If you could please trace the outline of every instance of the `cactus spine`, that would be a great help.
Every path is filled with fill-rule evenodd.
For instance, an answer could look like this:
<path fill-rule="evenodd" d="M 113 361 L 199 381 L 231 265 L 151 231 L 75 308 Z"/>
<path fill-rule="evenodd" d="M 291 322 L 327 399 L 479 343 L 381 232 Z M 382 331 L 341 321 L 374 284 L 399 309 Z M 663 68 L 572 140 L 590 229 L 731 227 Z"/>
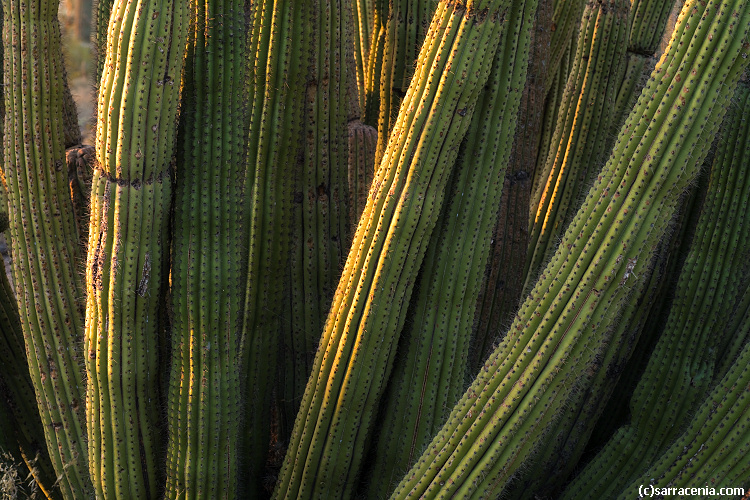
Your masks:
<path fill-rule="evenodd" d="M 503 343 L 491 356 L 473 384 L 453 410 L 451 417 L 414 467 L 407 474 L 392 497 L 497 496 L 532 455 L 579 378 L 596 366 L 596 355 L 632 290 L 641 289 L 646 270 L 684 188 L 696 174 L 731 97 L 731 89 L 748 63 L 747 29 L 750 25 L 750 4 L 732 0 L 703 5 L 699 2 L 688 2 L 669 48 L 621 132 L 612 155 L 564 237 L 559 248 L 523 306 Z M 698 145 L 692 152 L 678 146 L 685 143 Z"/>
<path fill-rule="evenodd" d="M 49 454 L 57 476 L 59 492 L 65 498 L 79 498 L 91 495 L 85 452 L 84 386 L 79 347 L 84 325 L 82 303 L 83 294 L 76 266 L 79 250 L 74 218 L 70 210 L 64 145 L 63 114 L 64 87 L 59 27 L 57 18 L 58 2 L 45 0 L 4 0 L 3 5 L 5 124 L 3 171 L 7 182 L 13 256 L 13 272 L 30 373 Z"/>
<path fill-rule="evenodd" d="M 246 162 L 245 142 L 248 126 L 243 98 L 246 94 L 245 22 L 244 1 L 191 2 L 192 18 L 185 68 L 178 138 L 172 254 L 172 363 L 168 396 L 168 432 L 166 498 L 235 498 L 238 492 L 238 442 L 240 434 L 240 335 L 243 292 L 243 215 L 242 192 Z"/>
<path fill-rule="evenodd" d="M 466 133 L 481 88 L 487 80 L 489 69 L 483 62 L 484 58 L 494 56 L 504 24 L 501 20 L 508 6 L 501 2 L 470 2 L 466 4 L 451 1 L 440 3 L 421 53 L 414 79 L 409 89 L 386 154 L 379 168 L 328 318 L 275 493 L 275 497 L 317 497 L 336 498 L 350 495 L 355 484 L 372 420 L 380 400 L 406 310 L 401 305 L 408 300 L 430 236 L 441 208 L 447 179 L 456 157 L 459 144 Z"/>
<path fill-rule="evenodd" d="M 159 463 L 163 457 L 159 421 L 160 388 L 159 369 L 164 323 L 162 314 L 165 270 L 164 265 L 169 249 L 168 229 L 176 123 L 188 25 L 187 4 L 165 0 L 149 0 L 142 2 L 122 2 L 117 4 L 109 26 L 107 52 L 99 93 L 96 149 L 97 163 L 92 183 L 90 235 L 86 273 L 87 295 L 85 349 L 88 380 L 86 405 L 90 473 L 99 498 L 155 498 L 164 483 Z"/>
<path fill-rule="evenodd" d="M 468 347 L 482 279 L 487 263 L 491 239 L 510 155 L 528 65 L 531 31 L 537 2 L 513 2 L 506 16 L 506 24 L 491 66 L 490 74 L 462 145 L 450 189 L 450 196 L 433 232 L 419 276 L 418 292 L 411 299 L 409 321 L 403 332 L 398 354 L 384 402 L 369 492 L 373 499 L 393 490 L 402 474 L 414 461 L 447 416 L 447 411 L 460 397 L 467 375 Z"/>
<path fill-rule="evenodd" d="M 746 265 L 750 240 L 750 224 L 746 217 L 747 200 L 750 194 L 750 136 L 745 118 L 749 106 L 746 88 L 740 100 L 742 108 L 733 111 L 733 120 L 727 120 L 727 134 L 719 144 L 707 196 L 691 250 L 683 267 L 675 298 L 667 323 L 631 400 L 631 423 L 620 429 L 568 489 L 570 497 L 577 492 L 591 491 L 609 497 L 619 491 L 665 449 L 687 425 L 688 417 L 714 380 L 718 361 L 736 331 L 728 329 L 731 312 L 736 310 L 746 292 L 750 278 Z M 654 401 L 673 401 L 667 408 L 653 403 Z"/>

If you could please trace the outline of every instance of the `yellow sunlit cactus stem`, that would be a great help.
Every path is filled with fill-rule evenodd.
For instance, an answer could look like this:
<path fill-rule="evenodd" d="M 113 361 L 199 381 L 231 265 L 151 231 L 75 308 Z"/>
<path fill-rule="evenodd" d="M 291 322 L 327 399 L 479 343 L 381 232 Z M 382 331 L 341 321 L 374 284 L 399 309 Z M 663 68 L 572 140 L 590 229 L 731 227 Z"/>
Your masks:
<path fill-rule="evenodd" d="M 92 183 L 90 228 L 86 269 L 87 301 L 84 347 L 88 380 L 86 406 L 90 474 L 99 498 L 145 499 L 158 497 L 163 484 L 163 429 L 159 422 L 161 401 L 159 371 L 165 360 L 159 357 L 163 348 L 165 263 L 169 250 L 168 224 L 170 212 L 176 127 L 189 15 L 186 3 L 167 0 L 144 0 L 117 3 L 109 26 L 106 58 L 99 92 L 96 149 L 97 164 Z"/>
<path fill-rule="evenodd" d="M 439 3 L 383 160 L 378 170 L 328 317 L 275 492 L 274 498 L 348 497 L 352 494 L 362 465 L 364 450 L 383 392 L 415 279 L 442 206 L 448 179 L 490 69 L 485 62 L 494 58 L 504 28 L 509 2 L 499 1 L 468 3 L 445 1 Z"/>
<path fill-rule="evenodd" d="M 588 1 L 584 10 L 574 59 L 560 106 L 549 153 L 538 174 L 543 180 L 532 195 L 531 206 L 536 212 L 531 222 L 529 248 L 526 266 L 526 289 L 530 288 L 541 267 L 553 253 L 558 240 L 575 213 L 586 189 L 598 170 L 597 166 L 605 156 L 611 128 L 611 108 L 616 98 L 625 64 L 625 53 L 628 30 L 628 1 Z"/>
<path fill-rule="evenodd" d="M 498 214 L 495 208 L 499 205 L 518 118 L 518 112 L 527 72 L 533 18 L 536 11 L 536 1 L 517 1 L 506 14 L 506 25 L 492 63 L 489 77 L 479 101 L 455 167 L 446 205 L 438 219 L 418 278 L 420 285 L 410 304 L 411 316 L 400 340 L 399 351 L 384 399 L 380 421 L 381 429 L 375 447 L 369 492 L 369 498 L 377 498 L 393 489 L 405 469 L 412 465 L 447 416 L 448 411 L 459 398 L 465 387 L 470 339 L 483 274 L 487 264 L 492 233 Z"/>

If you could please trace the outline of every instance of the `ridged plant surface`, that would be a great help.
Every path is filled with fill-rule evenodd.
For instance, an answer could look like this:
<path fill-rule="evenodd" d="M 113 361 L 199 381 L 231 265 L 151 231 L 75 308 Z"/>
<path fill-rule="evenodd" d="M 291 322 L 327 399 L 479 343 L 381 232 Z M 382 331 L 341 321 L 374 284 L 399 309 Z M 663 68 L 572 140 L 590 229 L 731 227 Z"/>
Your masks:
<path fill-rule="evenodd" d="M 625 63 L 625 52 L 628 29 L 628 16 L 629 2 L 625 1 L 587 2 L 583 15 L 573 63 L 558 111 L 555 130 L 546 162 L 540 165 L 542 182 L 531 196 L 531 209 L 536 212 L 530 224 L 530 237 L 526 268 L 526 288 L 530 288 L 541 267 L 555 251 L 557 242 L 575 213 L 587 189 L 599 169 L 598 164 L 604 160 L 611 128 L 611 109 L 615 101 Z"/>
<path fill-rule="evenodd" d="M 401 104 L 406 93 L 414 71 L 417 57 L 427 32 L 432 16 L 438 3 L 434 0 L 390 0 L 388 4 L 388 13 L 384 28 L 385 36 L 375 40 L 384 46 L 371 49 L 376 53 L 382 52 L 382 58 L 378 62 L 381 67 L 374 67 L 372 75 L 374 79 L 370 84 L 379 94 L 379 108 L 377 121 L 378 137 L 375 158 L 375 164 L 379 165 L 385 151 L 390 133 L 396 122 Z"/>
<path fill-rule="evenodd" d="M 58 3 L 54 1 L 5 0 L 2 5 L 3 17 L 5 119 L 3 145 L 3 172 L 7 182 L 10 225 L 13 253 L 13 276 L 36 402 L 53 466 L 59 478 L 58 493 L 65 498 L 81 498 L 91 494 L 91 483 L 88 477 L 84 415 L 85 386 L 80 347 L 84 327 L 83 290 L 78 268 L 80 253 L 68 190 L 63 125 L 63 103 L 64 87 L 59 25 L 57 18 Z"/>
<path fill-rule="evenodd" d="M 244 241 L 242 191 L 246 162 L 245 142 L 248 131 L 247 108 L 243 98 L 247 93 L 244 2 L 228 0 L 190 3 L 192 19 L 188 42 L 178 137 L 171 280 L 172 286 L 172 362 L 168 396 L 168 432 L 166 498 L 236 498 L 238 485 L 238 445 L 240 433 L 240 345 L 241 309 L 244 290 L 242 279 Z"/>
<path fill-rule="evenodd" d="M 299 141 L 304 143 L 304 153 L 294 164 L 294 172 L 289 282 L 282 323 L 283 346 L 280 355 L 281 382 L 276 394 L 281 403 L 281 417 L 280 441 L 288 441 L 311 368 L 317 345 L 345 259 L 351 237 L 349 218 L 349 143 L 348 118 L 357 114 L 355 99 L 350 99 L 350 80 L 356 76 L 350 73 L 346 58 L 352 44 L 350 11 L 345 1 L 297 2 L 297 8 L 302 9 L 301 21 L 307 25 L 301 40 L 302 60 L 306 62 L 304 107 L 299 117 L 303 125 Z"/>
<path fill-rule="evenodd" d="M 687 2 L 669 48 L 620 133 L 613 152 L 532 293 L 521 308 L 507 336 L 453 410 L 447 422 L 397 488 L 392 498 L 420 495 L 429 498 L 498 496 L 537 449 L 540 439 L 549 438 L 548 431 L 580 379 L 589 370 L 596 370 L 596 353 L 606 346 L 608 334 L 632 293 L 642 289 L 644 278 L 684 189 L 694 179 L 731 98 L 732 89 L 747 66 L 749 45 L 745 42 L 750 19 L 750 5 L 729 1 L 713 3 Z M 699 146 L 690 151 L 679 146 L 685 142 Z"/>
<path fill-rule="evenodd" d="M 518 112 L 527 72 L 532 28 L 536 2 L 514 2 L 506 17 L 506 25 L 492 63 L 488 80 L 480 97 L 467 134 L 463 141 L 448 190 L 448 197 L 428 245 L 424 262 L 417 278 L 420 284 L 411 299 L 409 318 L 399 342 L 399 351 L 383 402 L 383 410 L 379 419 L 380 432 L 373 445 L 372 469 L 368 488 L 369 498 L 378 498 L 391 491 L 440 427 L 463 391 L 468 377 L 468 352 L 480 288 L 489 256 L 490 242 L 498 214 L 499 205 L 518 119 Z"/>
<path fill-rule="evenodd" d="M 0 263 L 0 447 L 3 451 L 12 455 L 16 463 L 36 460 L 34 474 L 36 482 L 50 487 L 54 482 L 55 474 L 46 447 L 44 432 L 38 409 L 25 351 L 24 340 L 16 299 L 6 274 L 4 264 Z M 8 216 L 4 211 L 5 207 L 0 207 L 0 233 L 7 228 Z M 23 473 L 33 472 L 26 467 Z"/>
<path fill-rule="evenodd" d="M 483 62 L 495 56 L 503 26 L 502 19 L 509 6 L 503 2 L 446 2 L 440 2 L 418 61 L 416 71 L 362 216 L 323 334 L 274 496 L 278 498 L 335 498 L 351 496 L 362 462 L 362 455 L 381 399 L 416 276 L 443 202 L 445 188 L 461 142 L 466 133 L 482 88 L 487 80 L 490 68 Z"/>
<path fill-rule="evenodd" d="M 697 227 L 693 245 L 682 269 L 674 301 L 666 325 L 631 400 L 630 407 L 631 423 L 621 428 L 568 489 L 571 493 L 589 491 L 606 496 L 614 495 L 658 457 L 687 425 L 691 414 L 715 381 L 718 365 L 736 332 L 730 327 L 733 314 L 742 315 L 747 306 L 741 307 L 750 282 L 750 270 L 747 265 L 750 228 L 747 218 L 747 200 L 750 195 L 750 150 L 748 146 L 748 128 L 741 109 L 736 109 L 726 124 L 726 133 L 720 140 L 712 171 L 707 198 Z M 746 112 L 747 91 L 740 100 Z M 660 405 L 658 401 L 670 401 L 667 406 Z"/>
<path fill-rule="evenodd" d="M 469 351 L 469 374 L 473 377 L 479 370 L 511 320 L 521 300 L 523 267 L 528 245 L 528 211 L 532 175 L 535 167 L 544 110 L 546 72 L 549 61 L 550 26 L 553 1 L 541 0 L 538 5 L 531 37 L 527 76 L 519 108 L 519 120 L 516 130 L 499 206 L 497 220 L 490 242 L 490 256 L 480 289 L 474 321 L 472 342 Z"/>
<path fill-rule="evenodd" d="M 750 383 L 750 343 L 746 343 L 739 356 L 734 357 L 727 373 L 705 398 L 695 412 L 684 432 L 656 458 L 650 461 L 648 469 L 630 483 L 622 488 L 619 499 L 632 498 L 640 486 L 648 485 L 657 488 L 706 488 L 697 492 L 703 497 L 722 498 L 730 495 L 719 495 L 720 488 L 739 488 L 743 496 L 750 468 L 750 391 L 746 389 Z M 746 310 L 737 334 L 746 339 L 750 336 L 750 310 Z"/>
<path fill-rule="evenodd" d="M 169 250 L 169 221 L 171 206 L 174 150 L 182 71 L 188 28 L 187 4 L 165 0 L 148 0 L 144 2 L 118 2 L 109 27 L 106 58 L 98 97 L 97 163 L 92 182 L 90 230 L 86 271 L 87 299 L 84 347 L 88 380 L 86 406 L 90 474 L 99 498 L 156 498 L 163 487 L 163 425 L 160 421 L 162 402 L 160 368 L 166 361 L 164 300 Z"/>

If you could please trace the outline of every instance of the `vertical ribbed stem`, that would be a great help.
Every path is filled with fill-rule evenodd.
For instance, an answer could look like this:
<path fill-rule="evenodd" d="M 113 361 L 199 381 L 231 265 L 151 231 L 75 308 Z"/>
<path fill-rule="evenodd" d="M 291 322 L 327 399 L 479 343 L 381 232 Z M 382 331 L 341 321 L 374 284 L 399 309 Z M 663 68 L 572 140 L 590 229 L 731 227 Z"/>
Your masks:
<path fill-rule="evenodd" d="M 536 10 L 536 1 L 514 2 L 506 15 L 506 24 L 489 75 L 456 164 L 449 200 L 439 218 L 418 277 L 420 284 L 418 291 L 412 298 L 409 323 L 402 336 L 398 355 L 383 404 L 385 408 L 379 420 L 381 427 L 368 496 L 375 498 L 394 489 L 401 475 L 414 461 L 440 427 L 464 389 L 467 376 L 468 346 L 481 283 L 489 255 L 490 242 L 498 213 L 495 209 L 499 204 L 518 119 L 518 111 L 526 77 L 533 17 Z"/>
<path fill-rule="evenodd" d="M 579 204 L 608 152 L 605 148 L 609 142 L 611 110 L 616 98 L 625 64 L 625 48 L 628 32 L 628 2 L 587 2 L 583 15 L 573 63 L 558 112 L 556 127 L 547 159 L 539 174 L 543 180 L 532 195 L 532 209 L 537 208 L 531 224 L 529 247 L 525 269 L 526 290 L 530 288 L 541 267 L 555 251 L 558 240 L 577 210 Z"/>
<path fill-rule="evenodd" d="M 709 498 L 713 490 L 715 498 L 744 496 L 750 471 L 750 394 L 747 388 L 750 383 L 750 344 L 746 344 L 740 354 L 731 365 L 727 374 L 713 390 L 704 398 L 684 432 L 657 458 L 651 461 L 647 470 L 621 489 L 618 499 L 632 498 L 639 493 L 639 487 L 670 488 L 706 488 L 701 490 L 693 490 L 696 497 Z M 746 338 L 750 333 L 750 311 L 746 311 L 742 326 L 735 332 Z M 721 488 L 736 488 L 740 490 L 725 491 L 723 495 L 717 495 Z"/>
<path fill-rule="evenodd" d="M 358 100 L 360 109 L 364 112 L 365 106 L 365 92 L 366 87 L 365 78 L 366 74 L 373 29 L 374 18 L 373 5 L 376 0 L 354 0 L 350 2 L 352 6 L 352 14 L 354 30 L 354 38 L 353 36 L 354 49 L 353 53 L 356 61 L 356 77 Z"/>
<path fill-rule="evenodd" d="M 284 287 L 288 282 L 293 202 L 302 203 L 304 194 L 294 190 L 295 172 L 304 160 L 307 139 L 304 135 L 309 71 L 314 26 L 307 17 L 315 1 L 267 1 L 252 3 L 248 47 L 251 109 L 249 139 L 247 143 L 248 165 L 244 189 L 244 202 L 248 215 L 249 233 L 245 244 L 249 250 L 245 290 L 242 338 L 243 346 L 245 417 L 242 458 L 244 495 L 260 496 L 270 437 L 272 394 L 277 382 L 277 358 L 280 347 L 282 327 L 286 329 L 288 321 L 282 317 L 285 302 Z"/>
<path fill-rule="evenodd" d="M 373 83 L 374 88 L 379 89 L 378 138 L 374 164 L 379 165 L 386 148 L 390 133 L 396 121 L 400 107 L 414 72 L 416 59 L 427 32 L 429 24 L 438 2 L 431 0 L 391 0 L 389 3 L 387 20 L 384 26 L 385 36 L 380 71 Z"/>
<path fill-rule="evenodd" d="M 242 279 L 244 238 L 242 191 L 246 163 L 247 111 L 244 101 L 246 94 L 245 9 L 243 0 L 197 0 L 190 3 L 192 18 L 186 62 L 178 138 L 172 255 L 172 362 L 168 397 L 167 498 L 237 498 L 238 442 L 240 434 L 240 324 L 244 284 Z"/>
<path fill-rule="evenodd" d="M 561 245 L 520 310 L 508 334 L 453 411 L 451 417 L 395 491 L 393 498 L 423 497 L 500 497 L 518 471 L 526 466 L 557 417 L 580 378 L 597 368 L 597 352 L 606 346 L 608 331 L 616 322 L 629 297 L 643 287 L 644 278 L 684 189 L 695 178 L 730 100 L 733 87 L 750 62 L 750 45 L 745 41 L 750 27 L 750 4 L 737 0 L 707 3 L 692 1 L 686 4 L 676 36 L 619 135 L 615 149 L 563 239 Z M 686 149 L 683 144 L 697 145 Z"/>
<path fill-rule="evenodd" d="M 275 495 L 279 498 L 339 497 L 351 495 L 361 465 L 365 446 L 390 368 L 413 285 L 444 198 L 444 190 L 461 141 L 466 133 L 478 98 L 489 72 L 484 58 L 493 58 L 504 26 L 502 20 L 507 7 L 504 2 L 463 4 L 447 0 L 440 3 L 421 53 L 414 79 L 409 89 L 386 155 L 379 169 L 340 282 L 305 393 Z"/>
<path fill-rule="evenodd" d="M 619 430 L 569 489 L 571 496 L 576 491 L 593 491 L 598 496 L 610 497 L 631 480 L 669 445 L 686 426 L 691 412 L 713 382 L 716 368 L 724 347 L 736 333 L 728 329 L 729 321 L 750 284 L 750 268 L 747 264 L 750 245 L 750 221 L 746 217 L 750 186 L 750 128 L 746 118 L 750 105 L 750 93 L 745 89 L 738 97 L 739 105 L 725 123 L 725 134 L 719 142 L 708 192 L 691 250 L 682 269 L 674 303 L 670 311 L 665 331 L 660 338 L 631 400 L 630 408 L 631 422 Z"/>
<path fill-rule="evenodd" d="M 44 432 L 38 409 L 25 351 L 24 340 L 17 303 L 6 274 L 4 262 L 0 262 L 0 405 L 5 416 L 4 421 L 0 426 L 0 447 L 14 457 L 16 463 L 23 463 L 24 456 L 30 459 L 38 458 L 35 471 L 28 471 L 33 473 L 35 480 L 47 488 L 51 488 L 55 481 L 55 474 L 46 447 Z M 7 208 L 0 206 L 0 234 L 8 229 Z"/>
<path fill-rule="evenodd" d="M 176 132 L 183 62 L 188 28 L 188 9 L 186 3 L 167 0 L 134 0 L 118 3 L 108 31 L 107 52 L 99 93 L 96 150 L 97 162 L 92 183 L 90 230 L 86 273 L 87 295 L 85 347 L 87 375 L 87 410 L 89 465 L 97 496 L 103 498 L 156 498 L 163 489 L 163 427 L 160 421 L 161 388 L 160 369 L 167 361 L 160 356 L 165 326 L 164 301 L 169 250 L 169 231 Z"/>
<path fill-rule="evenodd" d="M 282 325 L 282 336 L 285 343 L 281 353 L 282 378 L 294 373 L 292 380 L 283 380 L 277 395 L 281 399 L 282 441 L 288 441 L 311 368 L 316 347 L 344 261 L 350 239 L 348 216 L 348 119 L 349 115 L 348 80 L 346 57 L 351 43 L 348 26 L 350 12 L 346 2 L 333 0 L 297 2 L 304 11 L 303 22 L 309 25 L 311 36 L 305 47 L 304 59 L 307 63 L 305 107 L 301 116 L 304 128 L 300 140 L 304 142 L 304 155 L 295 168 L 293 219 L 291 235 L 290 285 Z"/>
<path fill-rule="evenodd" d="M 490 244 L 490 257 L 480 290 L 473 328 L 473 337 L 469 353 L 469 374 L 473 377 L 479 370 L 501 335 L 512 319 L 522 297 L 522 272 L 528 245 L 528 211 L 531 183 L 536 161 L 544 107 L 546 73 L 549 60 L 550 40 L 549 24 L 552 12 L 552 0 L 539 0 L 532 35 L 527 77 L 519 109 L 519 121 L 516 131 L 499 206 L 498 216 Z"/>
<path fill-rule="evenodd" d="M 57 15 L 58 3 L 50 0 L 4 0 L 3 7 L 4 76 L 5 101 L 4 172 L 8 187 L 14 278 L 32 382 L 51 460 L 59 477 L 58 488 L 63 497 L 72 499 L 90 496 L 91 488 L 86 462 L 84 416 L 84 381 L 79 350 L 83 331 L 83 293 L 77 267 L 80 251 L 70 202 L 65 161 L 63 119 L 64 75 Z"/>

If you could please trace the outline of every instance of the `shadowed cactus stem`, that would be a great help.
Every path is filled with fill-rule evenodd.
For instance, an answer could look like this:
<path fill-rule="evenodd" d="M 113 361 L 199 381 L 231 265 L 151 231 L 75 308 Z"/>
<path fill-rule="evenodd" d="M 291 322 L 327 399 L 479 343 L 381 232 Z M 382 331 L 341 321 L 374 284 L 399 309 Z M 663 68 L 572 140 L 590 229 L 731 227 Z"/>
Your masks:
<path fill-rule="evenodd" d="M 247 109 L 243 101 L 247 91 L 245 40 L 246 21 L 243 0 L 190 2 L 192 20 L 186 60 L 178 136 L 171 279 L 172 287 L 172 362 L 168 396 L 168 430 L 166 498 L 195 499 L 199 498 L 230 499 L 238 496 L 238 462 L 240 428 L 240 337 L 243 288 L 244 209 L 242 201 L 242 189 L 246 165 Z"/>
<path fill-rule="evenodd" d="M 65 86 L 56 0 L 5 0 L 2 4 L 3 16 L 5 124 L 3 173 L 7 182 L 13 258 L 13 274 L 31 379 L 51 461 L 59 478 L 56 488 L 60 495 L 67 499 L 85 498 L 92 494 L 85 451 L 84 394 L 85 388 L 80 348 L 84 325 L 83 302 L 84 295 L 77 265 L 80 252 L 74 217 L 70 209 L 67 173 L 65 166 L 64 101 Z"/>

